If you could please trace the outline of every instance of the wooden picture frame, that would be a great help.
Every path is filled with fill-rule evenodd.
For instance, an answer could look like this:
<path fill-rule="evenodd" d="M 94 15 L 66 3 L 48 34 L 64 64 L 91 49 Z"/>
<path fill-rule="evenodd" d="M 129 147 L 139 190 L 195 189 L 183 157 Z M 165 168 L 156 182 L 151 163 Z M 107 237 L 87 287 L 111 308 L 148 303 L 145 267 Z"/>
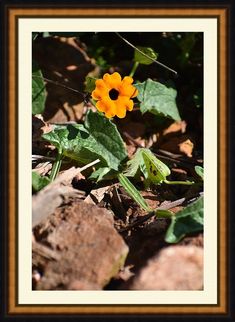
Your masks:
<path fill-rule="evenodd" d="M 6 226 L 4 245 L 7 253 L 5 257 L 7 268 L 4 274 L 6 280 L 5 291 L 7 295 L 4 302 L 3 318 L 29 316 L 33 319 L 36 315 L 46 320 L 49 314 L 55 318 L 59 315 L 105 317 L 116 317 L 120 315 L 137 316 L 153 316 L 157 318 L 161 316 L 173 317 L 190 315 L 198 319 L 202 316 L 208 316 L 208 320 L 212 317 L 223 317 L 223 321 L 231 321 L 231 317 L 229 277 L 229 233 L 228 180 L 228 123 L 229 103 L 228 99 L 229 93 L 229 40 L 230 16 L 232 8 L 228 1 L 220 5 L 218 1 L 213 4 L 207 5 L 205 0 L 203 5 L 197 4 L 195 0 L 190 6 L 184 3 L 167 5 L 161 4 L 132 4 L 123 6 L 114 2 L 110 4 L 94 4 L 79 3 L 66 5 L 61 3 L 55 4 L 49 3 L 31 4 L 26 2 L 21 4 L 8 2 L 3 3 L 4 17 L 4 26 L 5 58 L 8 62 L 5 66 L 5 97 L 7 104 L 4 112 L 7 122 L 4 126 L 4 134 L 7 152 L 5 159 L 4 169 L 6 169 L 5 177 L 7 185 L 7 191 L 5 199 L 5 218 Z M 217 217 L 218 223 L 218 299 L 216 304 L 172 305 L 173 304 L 157 305 L 67 305 L 18 304 L 18 278 L 17 274 L 18 252 L 18 227 L 17 210 L 18 196 L 17 192 L 18 182 L 18 171 L 17 167 L 18 155 L 17 133 L 18 129 L 17 120 L 19 112 L 17 108 L 18 96 L 18 85 L 17 81 L 18 75 L 17 57 L 18 39 L 18 27 L 19 19 L 26 18 L 40 18 L 80 17 L 89 17 L 93 18 L 116 17 L 124 18 L 137 17 L 147 18 L 152 17 L 183 18 L 213 18 L 217 20 L 218 28 L 218 139 L 218 213 Z"/>

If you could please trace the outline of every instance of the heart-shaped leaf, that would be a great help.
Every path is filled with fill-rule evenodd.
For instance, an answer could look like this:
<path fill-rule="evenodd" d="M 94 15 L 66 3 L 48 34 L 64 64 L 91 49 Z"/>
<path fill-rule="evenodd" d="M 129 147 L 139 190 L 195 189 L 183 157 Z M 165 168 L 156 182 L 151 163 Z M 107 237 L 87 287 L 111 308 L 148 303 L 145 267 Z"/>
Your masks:
<path fill-rule="evenodd" d="M 165 241 L 169 243 L 176 243 L 180 241 L 186 234 L 188 234 L 201 231 L 203 230 L 203 197 L 200 197 L 199 199 L 186 207 L 171 217 L 171 223 L 168 229 L 165 237 Z"/>
<path fill-rule="evenodd" d="M 139 92 L 137 97 L 140 102 L 140 109 L 143 114 L 149 112 L 158 115 L 162 115 L 173 120 L 177 121 L 181 120 L 178 109 L 176 103 L 176 97 L 177 93 L 175 89 L 168 87 L 158 82 L 156 82 L 148 78 L 145 82 L 141 83 L 135 85 Z"/>
<path fill-rule="evenodd" d="M 86 164 L 100 158 L 100 161 L 97 167 L 106 167 L 118 171 L 121 163 L 127 156 L 123 141 L 115 125 L 107 118 L 100 114 L 88 111 L 84 126 L 80 124 L 63 126 L 56 126 L 53 131 L 50 132 L 43 135 L 43 138 L 55 145 L 62 154 L 83 164 Z"/>

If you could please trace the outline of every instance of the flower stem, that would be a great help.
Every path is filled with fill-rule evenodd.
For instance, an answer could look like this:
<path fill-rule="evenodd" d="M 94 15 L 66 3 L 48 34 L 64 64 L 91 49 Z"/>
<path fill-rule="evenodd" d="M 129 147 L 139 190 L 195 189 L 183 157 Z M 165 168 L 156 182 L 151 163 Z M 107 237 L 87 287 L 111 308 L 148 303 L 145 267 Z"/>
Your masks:
<path fill-rule="evenodd" d="M 60 150 L 57 155 L 55 163 L 53 165 L 50 176 L 50 180 L 51 182 L 54 181 L 54 180 L 56 177 L 60 169 L 62 161 L 62 153 Z"/>
<path fill-rule="evenodd" d="M 135 73 L 138 66 L 139 66 L 139 62 L 136 61 L 133 66 L 131 71 L 129 75 L 130 77 L 134 77 L 133 76 Z"/>

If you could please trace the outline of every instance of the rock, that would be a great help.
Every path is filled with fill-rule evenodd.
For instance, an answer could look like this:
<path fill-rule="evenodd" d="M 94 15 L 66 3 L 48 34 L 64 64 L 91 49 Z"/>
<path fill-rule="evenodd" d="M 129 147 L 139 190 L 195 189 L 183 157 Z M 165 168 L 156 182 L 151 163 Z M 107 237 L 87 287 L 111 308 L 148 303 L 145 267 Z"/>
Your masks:
<path fill-rule="evenodd" d="M 147 264 L 133 280 L 129 288 L 131 290 L 199 290 L 203 289 L 203 249 L 195 246 L 170 246 L 160 251 L 158 255 L 149 260 Z"/>
<path fill-rule="evenodd" d="M 35 228 L 35 233 L 36 239 L 60 254 L 59 260 L 50 260 L 43 268 L 42 276 L 36 287 L 37 290 L 71 289 L 101 289 L 108 283 L 111 278 L 117 274 L 119 270 L 123 265 L 128 252 L 128 248 L 122 238 L 113 227 L 113 219 L 107 210 L 82 202 L 59 209 L 58 212 L 50 216 L 48 220 Z"/>

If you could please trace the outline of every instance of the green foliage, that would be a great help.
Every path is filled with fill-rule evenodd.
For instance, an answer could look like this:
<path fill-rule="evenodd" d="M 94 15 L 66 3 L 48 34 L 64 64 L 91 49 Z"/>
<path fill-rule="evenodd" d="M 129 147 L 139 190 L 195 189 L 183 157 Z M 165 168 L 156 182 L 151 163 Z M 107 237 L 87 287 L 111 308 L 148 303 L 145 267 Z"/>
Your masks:
<path fill-rule="evenodd" d="M 155 212 L 155 213 L 158 219 L 159 218 L 171 218 L 174 214 L 172 211 L 163 209 L 157 209 Z"/>
<path fill-rule="evenodd" d="M 85 92 L 90 93 L 94 90 L 96 86 L 95 81 L 96 83 L 97 78 L 87 76 L 86 78 L 85 87 Z"/>
<path fill-rule="evenodd" d="M 50 179 L 47 177 L 39 175 L 37 172 L 32 171 L 32 187 L 34 192 L 38 192 L 39 191 L 43 188 L 50 183 Z"/>
<path fill-rule="evenodd" d="M 166 87 L 166 86 L 158 82 L 156 82 L 148 78 L 144 83 L 135 84 L 139 92 L 137 97 L 140 102 L 140 109 L 143 114 L 147 112 L 152 113 L 156 115 L 163 115 L 176 121 L 181 120 L 178 109 L 176 103 L 176 95 L 177 93 L 175 89 Z"/>
<path fill-rule="evenodd" d="M 54 130 L 43 135 L 43 138 L 56 146 L 59 151 L 64 155 L 83 164 L 86 164 L 95 160 L 96 159 L 100 159 L 98 166 L 102 168 L 107 167 L 111 170 L 112 169 L 118 171 L 122 162 L 127 156 L 123 141 L 115 125 L 101 114 L 90 111 L 87 114 L 84 127 L 82 124 L 62 126 L 55 126 Z"/>
<path fill-rule="evenodd" d="M 171 172 L 167 165 L 157 158 L 149 149 L 145 148 L 139 148 L 132 159 L 127 164 L 127 168 L 124 172 L 126 176 L 131 177 L 135 177 L 140 176 L 140 170 L 145 178 L 145 185 L 146 187 L 150 185 L 150 183 L 157 185 L 163 182 L 169 184 L 173 184 L 190 185 L 194 183 L 190 181 L 169 181 L 165 178 L 171 174 Z"/>
<path fill-rule="evenodd" d="M 45 106 L 46 96 L 45 85 L 43 81 L 43 76 L 41 71 L 38 66 L 34 63 L 33 67 L 32 78 L 32 114 L 41 114 L 44 110 Z"/>
<path fill-rule="evenodd" d="M 107 164 L 111 169 L 118 170 L 122 161 L 124 161 L 127 157 L 127 153 L 125 149 L 124 143 L 118 130 L 116 126 L 111 121 L 101 114 L 89 111 L 86 118 L 85 122 L 85 126 L 89 132 L 92 139 L 90 144 L 95 151 L 99 151 L 100 155 L 105 157 Z"/>
<path fill-rule="evenodd" d="M 109 180 L 115 178 L 117 174 L 117 171 L 112 170 L 108 167 L 102 167 L 93 172 L 92 173 L 89 177 L 90 180 L 96 180 L 94 181 L 98 182 L 102 180 Z"/>
<path fill-rule="evenodd" d="M 203 167 L 199 166 L 195 166 L 195 171 L 198 175 L 199 176 L 200 176 L 203 181 L 204 179 L 204 171 Z"/>
<path fill-rule="evenodd" d="M 125 175 L 129 177 L 134 177 L 140 175 L 140 166 L 143 159 L 142 156 L 142 150 L 143 149 L 139 148 L 134 155 L 132 159 L 127 162 L 127 168 L 124 172 Z"/>
<path fill-rule="evenodd" d="M 203 230 L 203 197 L 200 197 L 199 199 L 174 215 L 171 219 L 171 223 L 168 229 L 165 237 L 165 241 L 169 243 L 176 243 L 180 241 L 186 234 L 188 234 L 201 231 Z"/>
<path fill-rule="evenodd" d="M 133 200 L 135 200 L 137 204 L 141 207 L 146 211 L 151 211 L 151 209 L 147 204 L 145 200 L 140 193 L 130 181 L 126 176 L 120 173 L 118 176 L 119 181 L 123 187 Z"/>
<path fill-rule="evenodd" d="M 153 60 L 150 59 L 141 53 L 137 50 L 135 50 L 134 55 L 134 61 L 140 63 L 140 64 L 149 65 L 153 63 Z M 143 47 L 137 46 L 138 49 L 145 54 L 151 58 L 155 60 L 157 59 L 158 54 L 151 48 L 147 47 Z"/>
<path fill-rule="evenodd" d="M 140 167 L 142 172 L 147 180 L 154 184 L 158 184 L 162 182 L 166 179 L 166 177 L 170 175 L 171 172 L 167 165 L 157 158 L 155 156 L 149 149 L 142 149 L 142 154 L 143 162 L 141 162 Z"/>

